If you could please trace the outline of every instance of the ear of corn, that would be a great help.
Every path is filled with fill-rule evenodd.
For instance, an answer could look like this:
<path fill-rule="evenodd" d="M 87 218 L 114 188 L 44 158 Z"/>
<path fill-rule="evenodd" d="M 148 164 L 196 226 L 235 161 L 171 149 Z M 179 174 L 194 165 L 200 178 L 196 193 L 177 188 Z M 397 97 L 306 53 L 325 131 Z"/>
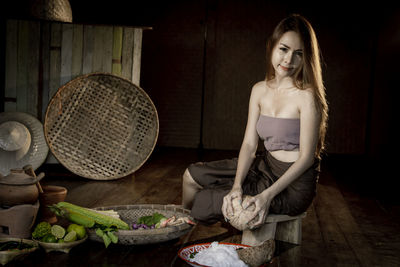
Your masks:
<path fill-rule="evenodd" d="M 128 230 L 130 229 L 129 225 L 125 222 L 120 219 L 100 213 L 90 209 L 86 208 L 67 202 L 58 202 L 55 206 L 59 209 L 66 212 L 67 216 L 72 216 L 73 219 L 77 219 L 85 221 L 89 224 L 91 219 L 95 223 L 109 227 L 115 226 L 119 229 Z"/>
<path fill-rule="evenodd" d="M 96 210 L 90 209 L 96 212 L 104 214 L 112 217 L 119 218 L 120 218 L 119 214 L 117 214 L 119 213 L 113 210 Z"/>
<path fill-rule="evenodd" d="M 93 227 L 95 225 L 95 221 L 87 216 L 85 216 L 79 213 L 77 213 L 73 211 L 69 211 L 65 212 L 65 218 L 72 222 L 83 226 L 89 228 Z"/>

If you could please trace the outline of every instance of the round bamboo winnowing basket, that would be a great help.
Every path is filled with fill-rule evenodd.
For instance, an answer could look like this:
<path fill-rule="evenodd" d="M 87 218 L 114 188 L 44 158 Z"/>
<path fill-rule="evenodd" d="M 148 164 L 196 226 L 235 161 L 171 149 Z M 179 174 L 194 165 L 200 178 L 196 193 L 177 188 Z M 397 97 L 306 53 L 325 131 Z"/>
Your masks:
<path fill-rule="evenodd" d="M 136 245 L 153 244 L 167 241 L 178 238 L 186 234 L 194 227 L 186 223 L 182 223 L 177 225 L 169 226 L 163 228 L 130 230 L 119 230 L 115 233 L 118 237 L 118 243 L 124 245 Z M 168 218 L 174 216 L 177 218 L 186 217 L 193 221 L 194 220 L 190 215 L 190 211 L 179 206 L 171 204 L 170 205 L 154 204 L 136 204 L 132 205 L 126 205 L 102 207 L 94 208 L 94 210 L 104 211 L 105 210 L 113 210 L 117 212 L 121 219 L 130 226 L 138 221 L 139 218 L 143 216 L 150 216 L 157 212 Z M 95 232 L 93 229 L 88 229 L 89 239 L 100 242 L 104 242 Z"/>
<path fill-rule="evenodd" d="M 148 95 L 140 87 L 125 79 L 111 74 L 101 73 L 94 73 L 86 75 L 79 76 L 58 89 L 57 93 L 52 98 L 47 108 L 44 123 L 44 131 L 46 140 L 52 153 L 60 163 L 73 173 L 86 178 L 98 180 L 110 180 L 120 178 L 129 175 L 141 167 L 153 151 L 157 140 L 159 129 L 159 122 L 156 108 Z"/>

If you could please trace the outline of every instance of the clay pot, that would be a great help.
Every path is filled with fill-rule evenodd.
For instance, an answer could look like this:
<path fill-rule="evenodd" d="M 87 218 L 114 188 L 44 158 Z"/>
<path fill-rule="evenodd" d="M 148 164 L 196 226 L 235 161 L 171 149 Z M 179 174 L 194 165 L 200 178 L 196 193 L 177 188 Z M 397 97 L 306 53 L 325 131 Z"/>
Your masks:
<path fill-rule="evenodd" d="M 65 187 L 50 185 L 44 185 L 46 186 L 42 186 L 43 190 L 43 193 L 40 193 L 39 198 L 40 204 L 39 217 L 40 221 L 46 221 L 52 224 L 53 223 L 57 222 L 57 218 L 55 214 L 47 207 L 50 205 L 52 205 L 65 200 L 67 194 L 67 190 Z"/>
<path fill-rule="evenodd" d="M 34 204 L 38 200 L 39 194 L 37 184 L 44 176 L 43 172 L 37 177 L 32 177 L 25 173 L 23 169 L 11 169 L 10 174 L 6 176 L 0 176 L 0 206 L 9 207 L 17 205 L 28 204 Z"/>

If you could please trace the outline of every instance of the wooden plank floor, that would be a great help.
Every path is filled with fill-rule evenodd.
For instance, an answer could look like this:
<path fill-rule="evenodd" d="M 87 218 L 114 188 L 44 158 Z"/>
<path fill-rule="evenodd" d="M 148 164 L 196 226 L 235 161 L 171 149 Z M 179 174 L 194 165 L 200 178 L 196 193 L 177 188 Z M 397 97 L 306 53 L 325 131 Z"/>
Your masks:
<path fill-rule="evenodd" d="M 318 193 L 303 222 L 303 245 L 297 246 L 278 241 L 276 255 L 268 266 L 400 266 L 400 209 L 398 203 L 383 204 L 375 197 L 356 190 L 356 186 L 351 186 L 343 181 L 342 173 L 336 162 L 341 160 L 334 157 L 328 157 L 322 167 L 322 171 L 318 186 Z M 227 151 L 207 151 L 201 156 L 194 149 L 171 148 L 157 148 L 146 163 L 133 175 L 113 181 L 96 181 L 78 177 L 61 166 L 42 166 L 37 172 L 43 171 L 47 174 L 41 183 L 65 186 L 68 190 L 67 201 L 86 207 L 94 207 L 143 203 L 180 204 L 182 175 L 188 164 L 201 160 L 207 161 L 235 157 L 237 152 Z M 170 251 L 156 247 L 141 246 L 133 249 L 129 246 L 121 246 L 105 249 L 98 243 L 93 244 L 84 252 L 90 254 L 84 256 L 76 252 L 70 255 L 60 255 L 57 265 L 64 266 L 76 265 L 78 261 L 72 257 L 84 257 L 83 265 L 100 264 L 104 266 L 189 266 L 176 256 L 176 251 L 184 245 L 215 241 L 225 241 L 236 242 L 240 241 L 240 233 L 219 223 L 210 226 L 197 225 L 195 230 L 170 244 Z M 56 255 L 46 255 L 46 260 L 36 260 L 37 265 L 44 266 L 49 262 L 56 260 Z M 151 253 L 160 253 L 159 258 L 165 257 L 165 265 L 156 260 Z"/>

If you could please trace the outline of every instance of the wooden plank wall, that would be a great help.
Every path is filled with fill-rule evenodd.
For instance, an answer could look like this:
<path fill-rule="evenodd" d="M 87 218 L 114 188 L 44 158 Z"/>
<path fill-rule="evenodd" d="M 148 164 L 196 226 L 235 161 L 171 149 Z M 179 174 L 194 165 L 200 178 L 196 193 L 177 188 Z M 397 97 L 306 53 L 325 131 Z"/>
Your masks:
<path fill-rule="evenodd" d="M 285 17 L 281 12 L 269 12 L 275 15 L 266 17 L 264 11 L 272 9 L 272 4 L 264 1 L 251 2 L 239 1 L 231 2 L 223 0 L 218 3 L 213 11 L 208 14 L 208 31 L 206 68 L 205 83 L 204 116 L 203 139 L 204 147 L 211 149 L 228 149 L 239 150 L 242 142 L 247 121 L 248 107 L 252 86 L 265 78 L 265 46 L 269 35 L 275 26 L 274 17 Z"/>
<path fill-rule="evenodd" d="M 142 83 L 144 88 L 149 89 L 149 94 L 157 108 L 160 122 L 160 131 L 157 143 L 161 146 L 178 147 L 198 147 L 200 139 L 200 128 L 203 78 L 204 42 L 204 26 L 201 22 L 204 18 L 205 1 L 180 1 L 179 7 L 173 3 L 164 6 L 163 16 L 152 26 L 153 30 L 145 32 L 143 40 Z"/>
<path fill-rule="evenodd" d="M 327 137 L 327 149 L 328 153 L 353 154 L 364 154 L 371 143 L 378 147 L 389 147 L 384 140 L 393 140 L 390 122 L 396 117 L 391 110 L 395 105 L 390 105 L 393 93 L 396 75 L 387 76 L 387 64 L 391 65 L 388 47 L 398 44 L 389 25 L 398 25 L 395 12 L 391 15 L 369 7 L 363 13 L 351 8 L 345 10 L 339 5 L 319 6 L 303 3 L 295 5 L 284 2 L 233 0 L 207 1 L 206 6 L 198 1 L 190 1 L 168 4 L 163 15 L 157 18 L 153 25 L 154 31 L 146 32 L 143 51 L 142 80 L 143 86 L 149 90 L 160 112 L 160 128 L 159 145 L 197 148 L 201 138 L 205 148 L 239 150 L 242 141 L 247 120 L 248 103 L 252 85 L 265 78 L 265 49 L 266 41 L 279 21 L 290 13 L 299 13 L 307 17 L 314 27 L 317 34 L 323 57 L 324 78 L 329 106 L 329 123 Z M 372 64 L 374 56 L 381 71 Z M 337 19 L 338 13 L 341 19 L 338 23 L 331 23 Z M 368 129 L 373 129 L 372 135 L 368 136 Z M 204 88 L 204 103 L 201 102 Z M 378 35 L 383 39 L 375 40 Z M 370 21 L 371 17 L 378 17 Z"/>
<path fill-rule="evenodd" d="M 69 24 L 54 22 L 44 22 L 20 20 L 8 20 L 6 27 L 6 40 L 5 111 L 16 111 L 29 113 L 43 121 L 48 103 L 59 87 L 80 75 L 95 72 L 111 73 L 127 79 L 138 85 L 140 84 L 141 53 L 143 28 L 98 25 Z"/>

